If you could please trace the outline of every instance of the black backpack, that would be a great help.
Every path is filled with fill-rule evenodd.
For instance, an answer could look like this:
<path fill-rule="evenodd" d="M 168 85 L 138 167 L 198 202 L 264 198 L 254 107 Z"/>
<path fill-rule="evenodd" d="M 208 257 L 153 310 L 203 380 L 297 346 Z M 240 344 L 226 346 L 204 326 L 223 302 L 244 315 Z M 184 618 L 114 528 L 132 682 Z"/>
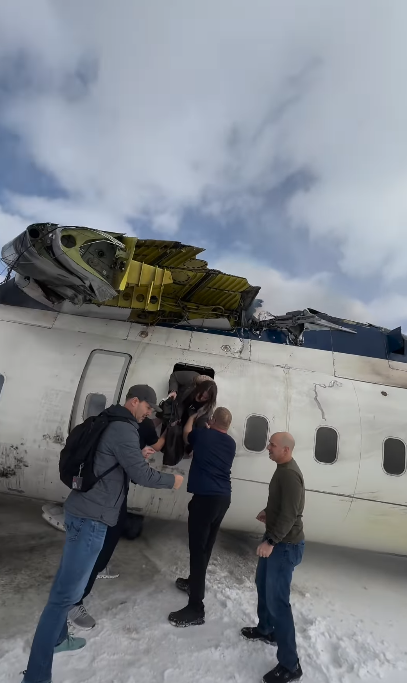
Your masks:
<path fill-rule="evenodd" d="M 100 480 L 120 465 L 117 463 L 98 476 L 94 475 L 94 457 L 100 439 L 104 431 L 112 421 L 122 421 L 131 423 L 131 421 L 124 417 L 110 415 L 104 410 L 100 415 L 87 418 L 84 422 L 76 426 L 67 437 L 66 443 L 60 454 L 59 466 L 60 478 L 63 483 L 71 489 L 86 493 Z"/>

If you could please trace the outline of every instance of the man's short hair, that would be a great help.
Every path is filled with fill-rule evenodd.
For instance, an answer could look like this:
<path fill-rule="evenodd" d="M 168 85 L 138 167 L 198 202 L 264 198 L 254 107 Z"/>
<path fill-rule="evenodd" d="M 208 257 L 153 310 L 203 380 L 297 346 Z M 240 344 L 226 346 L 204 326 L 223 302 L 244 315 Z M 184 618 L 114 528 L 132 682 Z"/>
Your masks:
<path fill-rule="evenodd" d="M 213 419 L 220 428 L 226 430 L 230 427 L 232 420 L 232 414 L 227 408 L 223 407 L 217 407 L 213 414 Z"/>

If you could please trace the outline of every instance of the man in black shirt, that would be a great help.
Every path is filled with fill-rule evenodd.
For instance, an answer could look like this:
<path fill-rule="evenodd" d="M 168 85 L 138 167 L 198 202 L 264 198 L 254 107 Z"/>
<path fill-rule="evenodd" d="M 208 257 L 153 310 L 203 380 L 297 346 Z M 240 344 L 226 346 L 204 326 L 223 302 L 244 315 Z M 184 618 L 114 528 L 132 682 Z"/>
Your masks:
<path fill-rule="evenodd" d="M 204 604 L 206 571 L 219 528 L 231 502 L 231 470 L 236 451 L 236 442 L 227 433 L 233 417 L 227 408 L 218 407 L 209 423 L 209 428 L 193 429 L 195 415 L 190 417 L 184 429 L 184 437 L 193 449 L 193 455 L 188 482 L 188 492 L 193 494 L 189 507 L 188 527 L 190 556 L 190 574 L 188 579 L 177 578 L 176 587 L 189 594 L 189 604 L 183 609 L 169 614 L 169 620 L 172 625 L 180 627 L 203 624 L 205 620 Z"/>
<path fill-rule="evenodd" d="M 105 570 L 112 556 L 123 531 L 127 513 L 127 499 L 129 484 L 128 482 L 127 491 L 120 512 L 117 524 L 113 527 L 108 526 L 107 529 L 104 543 L 96 562 L 81 600 L 69 611 L 68 619 L 73 625 L 82 630 L 90 630 L 96 625 L 96 621 L 87 611 L 82 601 L 88 596 L 92 589 L 98 575 Z M 138 426 L 138 432 L 140 443 L 140 447 L 145 458 L 157 451 L 161 451 L 165 442 L 165 432 L 158 439 L 154 421 L 150 418 L 146 417 Z"/>

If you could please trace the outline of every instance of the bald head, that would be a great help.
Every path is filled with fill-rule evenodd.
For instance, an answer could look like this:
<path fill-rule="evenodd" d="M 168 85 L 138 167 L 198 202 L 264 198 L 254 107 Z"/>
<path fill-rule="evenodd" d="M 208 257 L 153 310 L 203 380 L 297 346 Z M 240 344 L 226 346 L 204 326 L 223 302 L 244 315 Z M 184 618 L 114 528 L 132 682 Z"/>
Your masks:
<path fill-rule="evenodd" d="M 227 408 L 223 407 L 219 407 L 215 410 L 210 423 L 211 428 L 216 429 L 220 431 L 227 432 L 231 424 L 232 420 L 232 414 Z"/>
<path fill-rule="evenodd" d="M 273 434 L 270 438 L 269 446 L 268 447 L 270 458 L 272 460 L 278 464 L 283 464 L 290 461 L 292 458 L 292 453 L 295 446 L 295 441 L 292 435 L 287 432 L 278 432 Z"/>

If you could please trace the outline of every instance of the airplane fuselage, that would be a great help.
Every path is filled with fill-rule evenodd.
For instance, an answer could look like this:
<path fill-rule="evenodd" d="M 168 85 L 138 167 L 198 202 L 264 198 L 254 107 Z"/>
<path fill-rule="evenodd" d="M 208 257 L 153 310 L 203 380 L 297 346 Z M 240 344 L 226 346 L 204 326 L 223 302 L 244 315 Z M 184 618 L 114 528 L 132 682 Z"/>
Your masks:
<path fill-rule="evenodd" d="M 407 489 L 406 460 L 407 424 L 407 365 L 382 359 L 251 340 L 210 332 L 164 327 L 147 328 L 135 323 L 85 317 L 0 305 L 0 492 L 61 503 L 70 491 L 60 482 L 58 468 L 60 449 L 70 428 L 85 418 L 89 410 L 121 401 L 129 385 L 148 382 L 162 399 L 168 394 L 168 379 L 176 363 L 213 369 L 218 387 L 218 404 L 228 407 L 234 416 L 230 434 L 237 442 L 237 453 L 232 472 L 232 503 L 223 523 L 224 528 L 260 533 L 263 526 L 254 518 L 267 502 L 269 482 L 275 467 L 270 461 L 266 447 L 271 432 L 288 429 L 296 439 L 295 458 L 303 472 L 307 490 L 304 522 L 307 539 L 319 542 L 407 555 Z M 185 481 L 180 491 L 160 491 L 131 486 L 128 509 L 164 519 L 186 520 L 189 498 Z M 182 460 L 172 471 L 187 474 L 190 461 Z M 152 459 L 152 466 L 164 470 L 161 453 Z"/>

